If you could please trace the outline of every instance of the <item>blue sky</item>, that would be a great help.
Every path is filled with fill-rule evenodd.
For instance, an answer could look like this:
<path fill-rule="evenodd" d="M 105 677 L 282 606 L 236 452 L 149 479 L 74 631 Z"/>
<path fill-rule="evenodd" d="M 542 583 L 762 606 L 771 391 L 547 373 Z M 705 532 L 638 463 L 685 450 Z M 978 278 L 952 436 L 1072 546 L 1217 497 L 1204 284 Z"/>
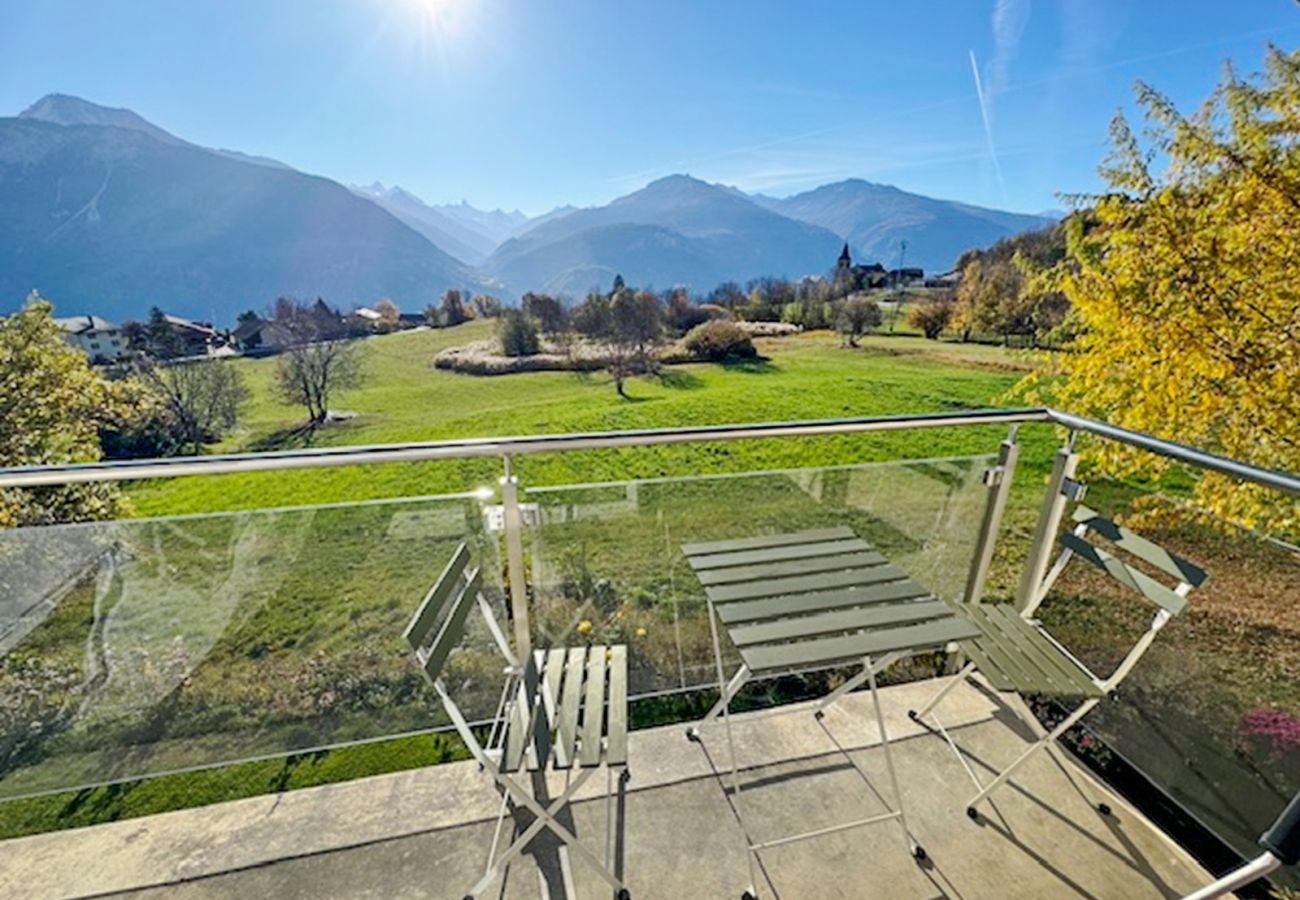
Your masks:
<path fill-rule="evenodd" d="M 270 156 L 340 181 L 398 183 L 432 202 L 459 201 L 537 213 L 561 203 L 598 204 L 676 171 L 779 195 L 852 176 L 936 196 L 1028 212 L 1056 207 L 1058 193 L 1094 190 L 1109 120 L 1118 106 L 1132 110 L 1132 82 L 1142 77 L 1189 107 L 1210 91 L 1226 58 L 1246 73 L 1258 69 L 1267 40 L 1292 49 L 1300 38 L 1300 7 L 1292 0 L 1108 0 L 791 3 L 787 2 L 535 0 L 117 0 L 0 0 L 0 114 L 13 116 L 39 96 L 58 91 L 133 110 L 189 141 Z M 984 102 L 977 95 L 973 52 Z"/>

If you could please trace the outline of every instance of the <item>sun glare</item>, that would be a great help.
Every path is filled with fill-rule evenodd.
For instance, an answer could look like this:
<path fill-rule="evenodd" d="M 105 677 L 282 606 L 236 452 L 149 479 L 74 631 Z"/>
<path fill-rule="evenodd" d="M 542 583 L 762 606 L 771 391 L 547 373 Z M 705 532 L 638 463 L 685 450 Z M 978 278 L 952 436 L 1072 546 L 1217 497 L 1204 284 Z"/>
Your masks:
<path fill-rule="evenodd" d="M 472 0 L 406 0 L 417 23 L 422 32 L 423 37 L 440 41 L 459 39 L 465 34 Z"/>

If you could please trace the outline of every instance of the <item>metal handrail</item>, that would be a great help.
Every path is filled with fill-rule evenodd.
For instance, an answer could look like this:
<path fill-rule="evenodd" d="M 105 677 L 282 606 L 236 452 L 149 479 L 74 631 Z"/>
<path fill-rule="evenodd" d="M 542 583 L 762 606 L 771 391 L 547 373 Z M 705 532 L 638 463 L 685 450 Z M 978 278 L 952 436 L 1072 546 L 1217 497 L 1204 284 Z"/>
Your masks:
<path fill-rule="evenodd" d="M 822 435 L 961 426 L 1049 422 L 1123 443 L 1169 458 L 1300 497 L 1300 476 L 1249 464 L 1097 420 L 1043 407 L 1002 410 L 988 409 L 951 413 L 917 414 L 778 422 L 442 440 L 438 441 L 139 460 L 123 460 L 0 468 L 0 488 L 37 486 L 354 465 L 505 456 L 691 442 Z"/>
<path fill-rule="evenodd" d="M 60 464 L 0 469 L 0 488 L 43 486 L 64 484 L 317 467 L 505 456 L 715 440 L 821 435 L 923 428 L 1048 422 L 1048 410 L 1041 408 L 1003 410 L 976 410 L 958 413 L 918 414 L 725 425 L 687 426 L 651 429 L 478 438 L 236 454 Z"/>

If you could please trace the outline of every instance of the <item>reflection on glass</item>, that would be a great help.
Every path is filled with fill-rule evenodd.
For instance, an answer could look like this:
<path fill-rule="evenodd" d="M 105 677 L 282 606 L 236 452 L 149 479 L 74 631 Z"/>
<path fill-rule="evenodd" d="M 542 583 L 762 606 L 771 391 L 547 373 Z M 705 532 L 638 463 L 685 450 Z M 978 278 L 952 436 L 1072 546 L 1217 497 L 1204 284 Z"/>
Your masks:
<path fill-rule="evenodd" d="M 0 797 L 26 794 L 413 731 L 436 724 L 422 681 L 403 651 L 401 629 L 457 544 L 468 540 L 482 561 L 489 598 L 502 602 L 496 539 L 484 535 L 481 497 L 468 495 L 363 504 L 17 529 L 0 534 Z M 473 716 L 493 713 L 501 669 L 488 652 L 487 634 L 472 634 L 450 670 L 466 684 L 461 694 Z"/>

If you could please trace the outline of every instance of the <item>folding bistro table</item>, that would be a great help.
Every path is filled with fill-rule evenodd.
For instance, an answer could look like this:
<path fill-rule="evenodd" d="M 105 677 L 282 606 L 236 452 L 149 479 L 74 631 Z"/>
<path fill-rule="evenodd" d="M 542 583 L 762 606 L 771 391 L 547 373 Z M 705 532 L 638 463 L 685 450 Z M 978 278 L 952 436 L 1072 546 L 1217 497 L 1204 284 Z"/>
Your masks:
<path fill-rule="evenodd" d="M 700 724 L 723 717 L 729 749 L 737 813 L 746 835 L 751 883 L 743 897 L 756 897 L 755 854 L 762 849 L 897 818 L 908 849 L 919 860 L 926 854 L 908 829 L 877 690 L 876 673 L 902 658 L 979 635 L 980 630 L 874 550 L 846 526 L 723 541 L 686 544 L 682 550 L 706 591 L 721 698 Z M 739 775 L 728 709 L 730 702 L 752 678 L 854 664 L 863 670 L 821 700 L 814 715 L 821 719 L 825 708 L 865 681 L 869 686 L 896 807 L 883 814 L 764 842 L 752 841 L 741 810 Z M 725 680 L 718 625 L 722 623 L 741 657 L 742 666 L 729 681 Z M 697 726 L 687 733 L 698 741 Z"/>

